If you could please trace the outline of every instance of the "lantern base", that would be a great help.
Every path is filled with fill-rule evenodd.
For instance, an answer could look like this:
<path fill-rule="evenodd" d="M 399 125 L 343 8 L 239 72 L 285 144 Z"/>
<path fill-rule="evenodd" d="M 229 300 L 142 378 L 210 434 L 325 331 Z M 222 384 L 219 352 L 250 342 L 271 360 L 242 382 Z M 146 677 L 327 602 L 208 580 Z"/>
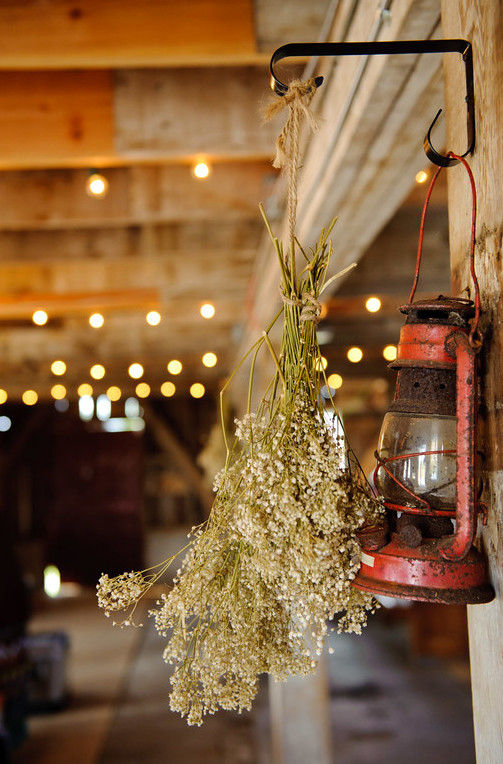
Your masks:
<path fill-rule="evenodd" d="M 440 552 L 442 539 L 425 539 L 419 547 L 411 548 L 404 545 L 394 533 L 392 540 L 378 551 L 362 550 L 362 562 L 360 570 L 353 583 L 356 588 L 375 594 L 421 601 L 451 604 L 478 604 L 490 602 L 494 597 L 494 591 L 488 580 L 485 558 L 473 546 L 464 559 L 451 561 L 443 558 Z"/>

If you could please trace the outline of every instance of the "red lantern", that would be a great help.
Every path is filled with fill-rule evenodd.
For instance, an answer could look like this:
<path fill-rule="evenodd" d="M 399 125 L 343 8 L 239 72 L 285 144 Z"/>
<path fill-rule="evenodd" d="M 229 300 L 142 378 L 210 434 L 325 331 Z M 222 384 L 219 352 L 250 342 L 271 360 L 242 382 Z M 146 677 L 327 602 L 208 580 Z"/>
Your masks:
<path fill-rule="evenodd" d="M 398 370 L 395 397 L 383 421 L 376 457 L 375 484 L 384 501 L 387 519 L 382 526 L 362 529 L 360 536 L 362 547 L 362 564 L 354 586 L 373 593 L 422 601 L 449 603 L 483 603 L 493 599 L 494 593 L 488 579 L 485 558 L 474 546 L 478 515 L 485 522 L 485 507 L 478 502 L 477 459 L 476 455 L 477 357 L 481 345 L 478 330 L 480 306 L 478 285 L 473 265 L 474 257 L 476 206 L 475 188 L 470 168 L 461 157 L 456 157 L 466 166 L 472 185 L 473 199 L 471 269 L 475 290 L 475 301 L 443 297 L 412 302 L 419 275 L 425 214 L 433 186 L 441 168 L 436 172 L 426 198 L 421 226 L 416 273 L 409 303 L 399 309 L 408 316 L 401 331 L 396 360 L 390 365 Z"/>

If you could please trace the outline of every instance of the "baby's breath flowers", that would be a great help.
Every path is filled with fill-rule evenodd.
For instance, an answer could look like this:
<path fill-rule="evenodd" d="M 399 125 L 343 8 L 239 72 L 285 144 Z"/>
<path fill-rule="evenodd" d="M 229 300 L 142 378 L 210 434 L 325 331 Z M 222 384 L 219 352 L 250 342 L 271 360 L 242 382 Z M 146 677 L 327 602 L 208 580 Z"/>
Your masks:
<path fill-rule="evenodd" d="M 189 724 L 201 724 L 205 715 L 220 709 L 249 709 L 257 690 L 259 676 L 266 671 L 279 680 L 315 670 L 330 620 L 338 619 L 337 629 L 360 634 L 368 613 L 376 607 L 373 597 L 351 586 L 360 564 L 360 550 L 355 531 L 365 523 L 375 521 L 380 510 L 355 463 L 334 406 L 328 415 L 319 393 L 323 380 L 316 331 L 320 295 L 329 282 L 327 275 L 331 254 L 330 227 L 309 255 L 294 241 L 286 254 L 267 223 L 281 266 L 284 329 L 281 346 L 277 354 L 266 331 L 250 352 L 253 370 L 259 348 L 269 348 L 277 369 L 257 410 L 247 412 L 236 424 L 236 441 L 228 451 L 225 468 L 215 477 L 216 494 L 209 519 L 193 531 L 185 557 L 171 587 L 151 611 L 158 632 L 167 638 L 163 659 L 172 666 L 170 707 L 187 717 Z M 111 580 L 104 574 L 98 586 L 99 605 L 109 612 L 126 609 L 124 624 L 131 621 L 136 603 L 166 570 L 170 560 L 144 573 L 128 573 Z M 296 248 L 306 263 L 297 274 Z"/>

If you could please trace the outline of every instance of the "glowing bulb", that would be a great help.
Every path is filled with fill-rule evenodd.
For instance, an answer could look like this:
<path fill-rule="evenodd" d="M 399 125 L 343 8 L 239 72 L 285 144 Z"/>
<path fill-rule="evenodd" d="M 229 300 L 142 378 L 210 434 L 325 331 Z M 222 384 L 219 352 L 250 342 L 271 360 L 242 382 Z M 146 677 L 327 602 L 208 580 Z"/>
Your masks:
<path fill-rule="evenodd" d="M 137 379 L 141 378 L 144 372 L 144 369 L 142 365 L 138 363 L 132 363 L 128 369 L 128 373 L 131 378 Z"/>
<path fill-rule="evenodd" d="M 77 392 L 79 397 L 86 396 L 92 396 L 93 392 L 93 389 L 91 385 L 87 383 L 84 383 L 78 386 Z"/>
<path fill-rule="evenodd" d="M 61 384 L 56 384 L 58 385 L 54 385 L 51 389 L 51 393 L 52 397 L 56 400 L 63 400 L 66 396 L 67 391 L 66 390 L 65 386 Z"/>
<path fill-rule="evenodd" d="M 421 171 L 416 174 L 415 179 L 418 184 L 422 184 L 423 183 L 427 180 L 428 176 L 428 175 L 425 171 Z"/>
<path fill-rule="evenodd" d="M 208 164 L 204 161 L 199 161 L 194 165 L 193 169 L 193 173 L 195 177 L 199 179 L 203 179 L 208 177 L 210 173 L 210 169 Z"/>
<path fill-rule="evenodd" d="M 6 403 L 8 396 L 7 392 L 3 389 L 0 389 L 0 404 Z"/>
<path fill-rule="evenodd" d="M 96 172 L 94 172 L 89 175 L 87 179 L 86 190 L 88 194 L 93 197 L 104 197 L 108 190 L 108 180 L 104 176 Z"/>
<path fill-rule="evenodd" d="M 204 318 L 209 319 L 213 317 L 215 313 L 215 309 L 213 305 L 209 303 L 208 303 L 201 305 L 200 312 L 201 314 Z"/>
<path fill-rule="evenodd" d="M 377 297 L 369 297 L 365 304 L 367 311 L 374 313 L 379 311 L 382 305 L 381 300 Z"/>
<path fill-rule="evenodd" d="M 67 367 L 65 362 L 60 360 L 55 360 L 51 365 L 51 371 L 54 375 L 59 376 L 61 376 L 65 374 Z"/>
<path fill-rule="evenodd" d="M 215 353 L 211 352 L 208 352 L 204 354 L 202 358 L 202 362 L 205 367 L 210 368 L 215 366 L 217 362 L 217 357 Z"/>
<path fill-rule="evenodd" d="M 126 417 L 131 418 L 141 417 L 141 411 L 139 403 L 137 399 L 132 397 L 126 399 L 124 406 L 124 412 Z"/>
<path fill-rule="evenodd" d="M 181 373 L 183 367 L 181 362 L 175 359 L 170 361 L 167 365 L 167 369 L 169 373 L 173 375 L 177 375 Z"/>
<path fill-rule="evenodd" d="M 160 390 L 163 396 L 167 397 L 171 397 L 175 394 L 176 390 L 174 383 L 167 381 L 162 384 Z"/>
<path fill-rule="evenodd" d="M 89 421 L 93 418 L 94 410 L 94 402 L 93 398 L 89 395 L 84 394 L 79 397 L 78 406 L 79 412 L 79 416 L 82 421 Z"/>
<path fill-rule="evenodd" d="M 190 388 L 190 392 L 191 396 L 197 399 L 203 397 L 205 393 L 205 386 L 200 383 L 193 383 Z"/>
<path fill-rule="evenodd" d="M 110 418 L 111 414 L 111 401 L 106 394 L 102 394 L 97 397 L 96 404 L 96 414 L 97 418 L 101 421 L 106 421 Z"/>
<path fill-rule="evenodd" d="M 61 588 L 61 578 L 59 569 L 53 565 L 45 566 L 44 573 L 44 590 L 45 594 L 51 597 L 57 597 Z"/>
<path fill-rule="evenodd" d="M 336 373 L 330 374 L 327 380 L 329 387 L 336 389 L 338 389 L 342 386 L 343 382 L 343 380 L 342 376 Z"/>
<path fill-rule="evenodd" d="M 92 366 L 90 370 L 90 374 L 92 378 L 97 380 L 102 379 L 105 375 L 105 369 L 103 365 L 99 364 L 96 364 Z"/>
<path fill-rule="evenodd" d="M 32 318 L 33 323 L 37 325 L 42 326 L 46 324 L 48 320 L 48 314 L 43 310 L 38 310 L 33 313 Z"/>
<path fill-rule="evenodd" d="M 161 320 L 161 316 L 159 312 L 157 311 L 150 311 L 146 316 L 146 320 L 149 325 L 154 326 L 158 325 L 159 324 Z"/>
<path fill-rule="evenodd" d="M 353 363 L 357 363 L 361 361 L 363 357 L 363 351 L 358 347 L 353 347 L 348 350 L 347 355 L 348 360 Z"/>
<path fill-rule="evenodd" d="M 98 313 L 93 313 L 89 318 L 89 324 L 94 328 L 99 328 L 103 326 L 104 322 L 104 318 L 102 314 Z"/>
<path fill-rule="evenodd" d="M 33 390 L 25 390 L 22 395 L 22 400 L 24 404 L 30 406 L 37 403 L 38 399 L 38 394 Z"/>
<path fill-rule="evenodd" d="M 397 355 L 397 347 L 394 345 L 388 345 L 383 349 L 382 353 L 384 358 L 389 361 L 393 361 L 396 359 Z"/>
<path fill-rule="evenodd" d="M 110 386 L 106 392 L 106 395 L 110 401 L 114 402 L 120 400 L 122 393 L 120 388 L 116 386 Z"/>
<path fill-rule="evenodd" d="M 319 356 L 316 360 L 315 363 L 315 367 L 316 371 L 320 372 L 326 369 L 328 365 L 328 363 L 327 359 L 323 356 Z"/>
<path fill-rule="evenodd" d="M 6 432 L 11 428 L 12 422 L 10 418 L 6 416 L 0 416 L 0 432 Z"/>
<path fill-rule="evenodd" d="M 145 398 L 149 396 L 151 391 L 151 390 L 150 386 L 146 383 L 142 382 L 137 385 L 135 389 L 136 395 L 140 398 Z"/>

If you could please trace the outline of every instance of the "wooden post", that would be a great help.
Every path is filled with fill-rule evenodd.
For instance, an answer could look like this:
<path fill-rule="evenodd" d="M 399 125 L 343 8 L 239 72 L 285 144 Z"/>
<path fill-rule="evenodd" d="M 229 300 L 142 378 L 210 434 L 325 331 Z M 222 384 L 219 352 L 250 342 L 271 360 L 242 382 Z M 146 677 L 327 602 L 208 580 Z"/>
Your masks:
<path fill-rule="evenodd" d="M 497 597 L 491 604 L 470 606 L 468 610 L 474 719 L 477 759 L 478 764 L 493 764 L 503 761 L 503 715 L 501 697 L 503 682 L 503 607 L 502 598 L 503 576 L 503 408 L 503 276 L 501 247 L 503 235 L 503 138 L 501 133 L 503 122 L 503 10 L 501 0 L 442 0 L 443 38 L 463 38 L 472 42 L 474 55 L 474 82 L 476 121 L 476 147 L 473 155 L 467 158 L 475 176 L 478 198 L 477 244 L 475 265 L 481 289 L 483 334 L 481 402 L 482 445 L 485 456 L 484 466 L 485 500 L 488 505 L 488 523 L 482 532 L 482 542 L 488 556 L 492 581 Z M 470 232 L 471 194 L 464 168 L 456 167 L 448 170 L 450 233 L 454 294 L 460 294 L 470 283 L 468 252 Z M 445 57 L 447 130 L 447 149 L 460 153 L 466 149 L 466 132 L 463 97 L 464 90 L 462 65 L 449 55 Z"/>

